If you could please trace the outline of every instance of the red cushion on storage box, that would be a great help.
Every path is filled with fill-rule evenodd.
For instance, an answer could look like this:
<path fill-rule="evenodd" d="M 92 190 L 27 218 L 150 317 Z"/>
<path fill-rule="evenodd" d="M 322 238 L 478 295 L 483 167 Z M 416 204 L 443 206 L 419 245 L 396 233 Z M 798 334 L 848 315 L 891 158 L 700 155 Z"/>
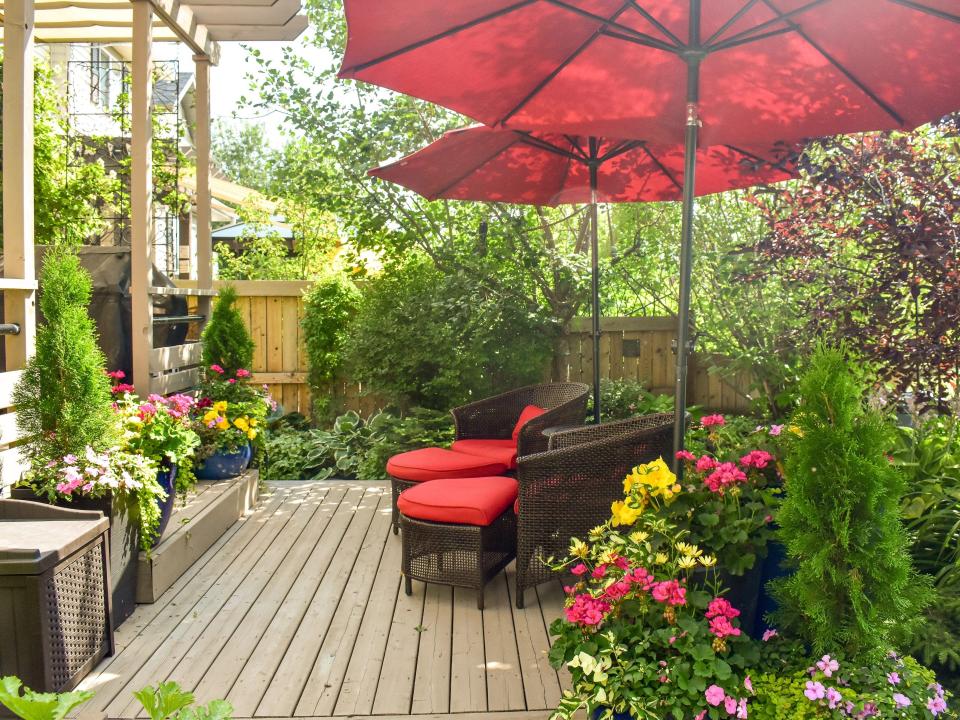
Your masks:
<path fill-rule="evenodd" d="M 451 447 L 452 451 L 473 455 L 504 463 L 509 469 L 516 468 L 517 446 L 515 441 L 507 439 L 468 439 L 455 441 Z"/>
<path fill-rule="evenodd" d="M 386 468 L 388 474 L 399 479 L 414 482 L 422 482 L 445 478 L 474 477 L 499 475 L 508 469 L 505 463 L 486 458 L 441 448 L 429 447 L 395 455 L 388 460 Z"/>
<path fill-rule="evenodd" d="M 543 414 L 547 411 L 535 405 L 527 405 L 522 411 L 516 424 L 512 432 L 513 441 L 518 442 L 520 431 L 525 424 L 531 420 Z"/>
<path fill-rule="evenodd" d="M 479 477 L 475 478 L 459 478 L 438 480 L 406 489 L 399 496 L 398 509 L 406 517 L 436 522 L 467 525 L 488 526 L 514 503 L 518 493 L 518 483 L 513 477 Z"/>

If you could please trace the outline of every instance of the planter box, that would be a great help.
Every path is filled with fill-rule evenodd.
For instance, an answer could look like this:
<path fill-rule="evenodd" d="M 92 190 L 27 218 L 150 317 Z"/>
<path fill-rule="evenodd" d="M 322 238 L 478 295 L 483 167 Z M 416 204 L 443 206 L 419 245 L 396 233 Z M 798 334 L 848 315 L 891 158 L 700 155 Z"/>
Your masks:
<path fill-rule="evenodd" d="M 134 612 L 137 582 L 137 569 L 139 553 L 139 535 L 137 523 L 131 515 L 137 511 L 133 504 L 121 502 L 110 495 L 101 498 L 74 497 L 70 502 L 65 500 L 54 504 L 60 507 L 81 510 L 97 510 L 110 520 L 109 543 L 109 568 L 112 600 L 111 615 L 113 628 L 118 627 Z M 10 495 L 15 499 L 49 504 L 46 499 L 38 496 L 29 488 L 14 488 Z"/>

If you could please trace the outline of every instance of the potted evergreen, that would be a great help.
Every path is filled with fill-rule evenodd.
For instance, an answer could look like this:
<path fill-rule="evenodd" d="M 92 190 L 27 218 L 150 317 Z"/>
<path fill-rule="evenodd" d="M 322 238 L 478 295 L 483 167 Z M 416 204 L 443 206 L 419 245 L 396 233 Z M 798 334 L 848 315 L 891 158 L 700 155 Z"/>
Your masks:
<path fill-rule="evenodd" d="M 197 429 L 201 442 L 198 458 L 197 478 L 206 479 L 222 479 L 236 476 L 246 470 L 262 441 L 261 432 L 264 426 L 269 404 L 265 391 L 254 387 L 250 382 L 254 344 L 236 305 L 236 293 L 234 287 L 226 286 L 221 289 L 210 319 L 202 335 L 204 370 L 200 396 L 194 414 Z"/>
<path fill-rule="evenodd" d="M 28 362 L 13 394 L 19 432 L 25 438 L 22 450 L 30 466 L 14 491 L 15 497 L 96 510 L 111 518 L 111 575 L 115 627 L 133 611 L 136 581 L 136 564 L 141 540 L 148 548 L 159 518 L 155 499 L 166 496 L 157 482 L 157 463 L 124 449 L 119 425 L 113 411 L 110 384 L 104 366 L 104 357 L 98 346 L 95 327 L 87 312 L 92 290 L 90 277 L 82 268 L 74 251 L 65 247 L 54 247 L 46 254 L 40 278 L 40 306 L 44 321 L 37 331 L 36 353 Z"/>

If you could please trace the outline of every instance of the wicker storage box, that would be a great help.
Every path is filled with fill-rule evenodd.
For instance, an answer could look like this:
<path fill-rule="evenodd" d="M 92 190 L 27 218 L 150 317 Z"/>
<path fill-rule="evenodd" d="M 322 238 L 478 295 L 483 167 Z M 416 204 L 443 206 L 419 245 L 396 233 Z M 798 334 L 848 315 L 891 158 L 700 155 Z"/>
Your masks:
<path fill-rule="evenodd" d="M 101 659 L 113 651 L 113 636 L 110 613 L 108 546 L 109 521 L 98 512 L 74 510 L 14 500 L 0 500 L 0 672 L 0 676 L 16 675 L 33 690 L 55 692 L 73 689 Z"/>

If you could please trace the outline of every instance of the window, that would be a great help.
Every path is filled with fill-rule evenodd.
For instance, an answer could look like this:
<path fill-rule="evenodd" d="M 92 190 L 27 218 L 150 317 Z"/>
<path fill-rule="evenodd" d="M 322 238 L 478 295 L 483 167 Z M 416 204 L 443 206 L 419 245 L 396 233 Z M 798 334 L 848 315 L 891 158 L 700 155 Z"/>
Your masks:
<path fill-rule="evenodd" d="M 90 93 L 90 101 L 101 108 L 108 109 L 110 104 L 111 67 L 112 59 L 103 49 L 97 46 L 90 46 L 90 71 L 89 75 Z"/>

